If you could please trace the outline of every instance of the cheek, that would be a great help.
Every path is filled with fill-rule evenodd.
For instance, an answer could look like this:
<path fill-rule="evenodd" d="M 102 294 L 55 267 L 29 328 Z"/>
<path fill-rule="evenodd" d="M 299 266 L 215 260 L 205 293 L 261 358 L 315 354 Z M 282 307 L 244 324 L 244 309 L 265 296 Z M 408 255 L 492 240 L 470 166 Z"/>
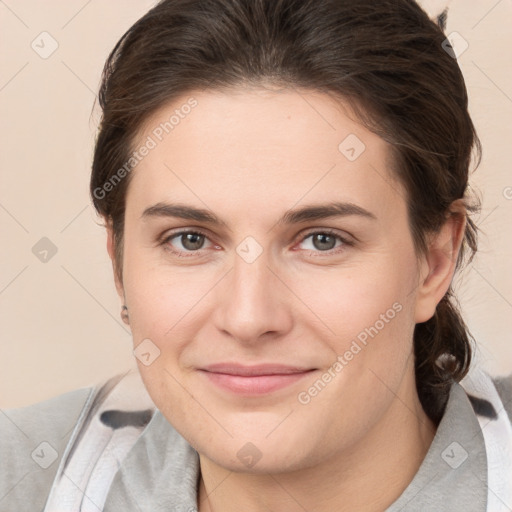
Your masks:
<path fill-rule="evenodd" d="M 332 384 L 315 406 L 320 408 L 315 412 L 320 414 L 322 401 L 324 406 L 331 401 L 343 408 L 352 408 L 363 417 L 377 413 L 394 396 L 389 390 L 397 390 L 410 363 L 413 349 L 412 340 L 414 328 L 414 291 L 415 261 L 413 253 L 389 253 L 375 255 L 351 269 L 327 272 L 323 275 L 317 275 L 312 286 L 304 280 L 297 291 L 311 309 L 309 326 L 317 325 L 314 337 L 322 341 L 322 345 L 330 348 L 329 368 L 331 376 L 325 376 Z M 364 404 L 359 399 L 363 396 L 367 398 Z"/>
<path fill-rule="evenodd" d="M 184 337 L 186 330 L 193 327 L 196 323 L 194 319 L 200 308 L 201 301 L 207 294 L 211 287 L 204 275 L 194 275 L 190 271 L 182 272 L 178 270 L 151 268 L 137 270 L 132 267 L 132 271 L 127 273 L 125 285 L 127 296 L 130 302 L 130 322 L 135 344 L 142 338 L 151 338 L 161 349 L 173 347 L 178 350 L 180 343 L 180 337 Z M 171 338 L 173 343 L 168 343 Z"/>
<path fill-rule="evenodd" d="M 325 384 L 317 380 L 309 382 L 304 386 L 298 399 L 301 405 L 300 416 L 305 425 L 323 417 L 326 426 L 322 436 L 328 441 L 342 433 L 346 437 L 354 424 L 371 425 L 383 414 L 397 394 L 406 373 L 410 367 L 413 350 L 414 312 L 413 295 L 414 283 L 414 261 L 404 259 L 399 266 L 392 257 L 378 265 L 355 269 L 353 273 L 335 279 L 331 276 L 315 279 L 315 288 L 310 288 L 307 301 L 311 308 L 320 317 L 321 323 L 311 315 L 308 326 L 318 325 L 312 336 L 321 341 L 321 347 L 330 347 L 330 356 L 320 378 Z"/>
<path fill-rule="evenodd" d="M 375 337 L 375 330 L 382 337 L 390 336 L 408 315 L 404 313 L 413 296 L 414 284 L 414 261 L 406 251 L 388 251 L 367 255 L 363 259 L 346 266 L 333 267 L 291 266 L 278 271 L 284 282 L 290 283 L 295 299 L 285 287 L 270 292 L 283 294 L 282 300 L 283 308 L 289 306 L 289 315 L 300 314 L 294 321 L 308 329 L 315 329 L 318 338 L 328 342 L 336 354 L 345 353 L 354 339 L 364 342 Z M 144 339 L 149 338 L 163 351 L 179 352 L 216 308 L 222 307 L 222 293 L 214 300 L 216 286 L 224 286 L 220 281 L 223 275 L 222 270 L 212 265 L 199 265 L 192 267 L 169 266 L 161 261 L 154 262 L 145 257 L 143 251 L 136 251 L 127 244 L 124 271 L 124 283 L 130 310 L 130 319 L 135 347 Z M 397 308 L 404 309 L 399 315 Z"/>
<path fill-rule="evenodd" d="M 151 262 L 140 252 L 131 251 L 128 246 L 125 270 L 125 286 L 135 347 L 148 338 L 159 348 L 160 356 L 147 366 L 138 361 L 140 374 L 155 404 L 184 437 L 204 453 L 235 451 L 234 444 L 243 444 L 246 434 L 278 454 L 286 453 L 298 459 L 296 446 L 300 445 L 311 458 L 326 456 L 343 441 L 349 446 L 382 415 L 393 399 L 402 379 L 411 350 L 412 331 L 414 327 L 413 287 L 414 261 L 411 256 L 389 250 L 370 255 L 354 264 L 332 268 L 306 266 L 281 268 L 278 274 L 292 289 L 277 286 L 268 292 L 279 294 L 280 303 L 292 320 L 289 324 L 301 332 L 324 362 L 326 371 L 338 361 L 341 371 L 333 370 L 328 384 L 324 387 L 308 381 L 301 390 L 303 402 L 295 395 L 282 405 L 275 403 L 267 415 L 255 416 L 251 425 L 246 416 L 227 408 L 194 381 L 183 363 L 194 344 L 208 339 L 202 329 L 217 336 L 212 320 L 215 309 L 224 307 L 223 297 L 229 297 L 229 279 L 220 281 L 226 270 L 209 265 L 186 268 Z M 268 432 L 288 414 L 291 407 L 294 411 L 294 430 L 278 430 L 272 442 L 258 435 Z M 203 403 L 208 404 L 208 410 L 237 434 L 236 441 L 227 438 L 223 429 L 204 412 Z"/>
<path fill-rule="evenodd" d="M 178 424 L 186 421 L 183 411 L 190 411 L 190 398 L 186 390 L 188 389 L 186 370 L 182 364 L 183 354 L 197 336 L 197 332 L 204 320 L 197 317 L 202 300 L 211 288 L 204 278 L 199 280 L 190 273 L 157 266 L 149 267 L 144 262 L 133 259 L 126 273 L 125 284 L 126 293 L 130 306 L 130 326 L 133 338 L 134 352 L 141 377 L 154 403 L 166 416 Z M 150 354 L 145 358 L 144 353 Z"/>
<path fill-rule="evenodd" d="M 414 283 L 414 262 L 405 256 L 399 263 L 391 254 L 371 255 L 366 262 L 362 262 L 349 268 L 327 269 L 323 272 L 318 272 L 295 281 L 294 290 L 311 312 L 307 315 L 311 318 L 317 316 L 316 324 L 320 320 L 324 327 L 324 334 L 330 334 L 336 340 L 350 340 L 376 323 L 380 332 L 384 327 L 392 324 L 399 315 L 413 297 Z"/>

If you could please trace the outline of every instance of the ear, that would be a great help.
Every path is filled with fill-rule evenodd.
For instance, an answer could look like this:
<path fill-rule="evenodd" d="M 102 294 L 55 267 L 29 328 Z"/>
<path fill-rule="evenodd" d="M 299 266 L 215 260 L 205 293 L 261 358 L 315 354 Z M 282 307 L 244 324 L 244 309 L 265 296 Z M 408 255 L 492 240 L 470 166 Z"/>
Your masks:
<path fill-rule="evenodd" d="M 122 282 L 118 279 L 117 264 L 115 254 L 116 253 L 115 248 L 113 228 L 111 220 L 106 222 L 107 242 L 107 251 L 111 260 L 115 283 L 116 289 L 119 296 L 122 302 L 124 303 L 124 290 Z"/>
<path fill-rule="evenodd" d="M 466 224 L 466 209 L 463 202 L 460 198 L 452 203 L 449 216 L 439 231 L 432 236 L 429 242 L 427 253 L 422 258 L 422 262 L 416 303 L 415 316 L 416 323 L 427 322 L 435 313 L 436 307 L 448 290 L 452 281 L 461 244 L 464 236 Z"/>

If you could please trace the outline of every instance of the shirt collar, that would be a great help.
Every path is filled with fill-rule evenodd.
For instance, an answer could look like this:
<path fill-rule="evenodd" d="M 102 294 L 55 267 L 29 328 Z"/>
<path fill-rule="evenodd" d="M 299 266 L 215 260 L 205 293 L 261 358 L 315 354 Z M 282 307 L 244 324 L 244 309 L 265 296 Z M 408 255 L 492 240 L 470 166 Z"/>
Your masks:
<path fill-rule="evenodd" d="M 467 395 L 460 384 L 453 383 L 445 410 L 431 445 L 416 475 L 399 498 L 385 512 L 413 511 L 432 512 L 442 510 L 473 512 L 485 512 L 487 499 L 487 463 L 484 440 L 479 424 Z M 181 435 L 172 427 L 158 409 L 129 453 L 122 462 L 109 491 L 105 505 L 105 512 L 119 510 L 126 512 L 139 512 L 143 510 L 173 510 L 181 512 L 196 511 L 199 473 L 199 458 L 197 453 Z"/>
<path fill-rule="evenodd" d="M 432 443 L 416 475 L 402 494 L 385 512 L 407 511 L 436 512 L 443 510 L 471 512 L 485 512 L 487 504 L 487 461 L 484 438 L 477 418 L 466 393 L 460 384 L 453 382 L 445 410 Z"/>

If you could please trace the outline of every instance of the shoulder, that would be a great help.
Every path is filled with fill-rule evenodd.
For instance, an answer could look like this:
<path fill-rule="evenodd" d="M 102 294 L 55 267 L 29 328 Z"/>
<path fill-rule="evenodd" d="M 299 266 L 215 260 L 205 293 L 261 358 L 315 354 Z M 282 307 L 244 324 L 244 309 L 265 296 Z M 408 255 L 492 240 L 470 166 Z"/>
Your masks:
<path fill-rule="evenodd" d="M 498 393 L 503 403 L 505 409 L 512 423 L 512 373 L 507 376 L 495 377 L 492 379 Z"/>
<path fill-rule="evenodd" d="M 90 402 L 98 387 L 92 386 L 74 390 L 26 407 L 7 409 L 0 411 L 0 459 L 2 463 L 0 469 L 0 510 L 12 510 L 7 504 L 16 504 L 16 511 L 42 509 L 64 451 L 81 414 Z"/>
<path fill-rule="evenodd" d="M 94 457 L 104 457 L 110 463 L 111 452 L 120 457 L 120 449 L 127 451 L 132 447 L 141 432 L 152 417 L 156 409 L 136 369 L 132 369 L 124 373 L 117 374 L 90 387 L 81 388 L 26 407 L 0 411 L 0 512 L 15 510 L 19 512 L 43 510 L 50 499 L 49 510 L 55 510 L 54 504 L 69 503 L 79 494 L 79 501 L 82 497 L 81 487 L 69 484 L 84 478 L 86 483 L 91 467 L 95 466 Z M 124 434 L 124 426 L 135 426 L 136 436 L 131 429 L 125 429 L 129 435 L 114 438 L 123 440 L 115 446 L 105 446 L 105 439 L 113 438 L 111 430 L 121 429 Z M 96 477 L 106 479 L 101 466 Z M 55 479 L 65 471 L 67 479 Z M 118 467 L 109 467 L 114 473 Z M 68 478 L 71 471 L 75 479 Z"/>
<path fill-rule="evenodd" d="M 28 438 L 39 437 L 46 434 L 52 437 L 63 437 L 69 428 L 76 420 L 88 398 L 94 392 L 95 386 L 73 390 L 51 398 L 25 407 L 5 409 L 0 417 L 0 426 L 2 434 L 10 431 L 20 443 L 28 442 Z M 0 442 L 5 441 L 3 435 Z"/>

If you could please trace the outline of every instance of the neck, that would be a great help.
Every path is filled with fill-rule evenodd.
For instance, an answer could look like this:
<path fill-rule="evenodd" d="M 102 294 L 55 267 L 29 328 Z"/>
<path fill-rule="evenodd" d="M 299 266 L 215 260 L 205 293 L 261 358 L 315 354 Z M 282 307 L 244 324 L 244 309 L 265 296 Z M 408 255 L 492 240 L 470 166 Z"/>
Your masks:
<path fill-rule="evenodd" d="M 237 512 L 242 509 L 246 512 L 261 512 L 271 510 L 283 512 L 295 512 L 299 510 L 314 510 L 318 512 L 338 511 L 345 512 L 356 510 L 363 512 L 381 511 L 387 508 L 400 496 L 416 474 L 428 450 L 436 432 L 436 427 L 422 409 L 414 386 L 409 382 L 402 388 L 406 391 L 398 393 L 387 413 L 356 446 L 334 455 L 320 464 L 289 473 L 259 474 L 230 472 L 200 454 L 201 479 L 198 491 L 198 512 Z"/>

